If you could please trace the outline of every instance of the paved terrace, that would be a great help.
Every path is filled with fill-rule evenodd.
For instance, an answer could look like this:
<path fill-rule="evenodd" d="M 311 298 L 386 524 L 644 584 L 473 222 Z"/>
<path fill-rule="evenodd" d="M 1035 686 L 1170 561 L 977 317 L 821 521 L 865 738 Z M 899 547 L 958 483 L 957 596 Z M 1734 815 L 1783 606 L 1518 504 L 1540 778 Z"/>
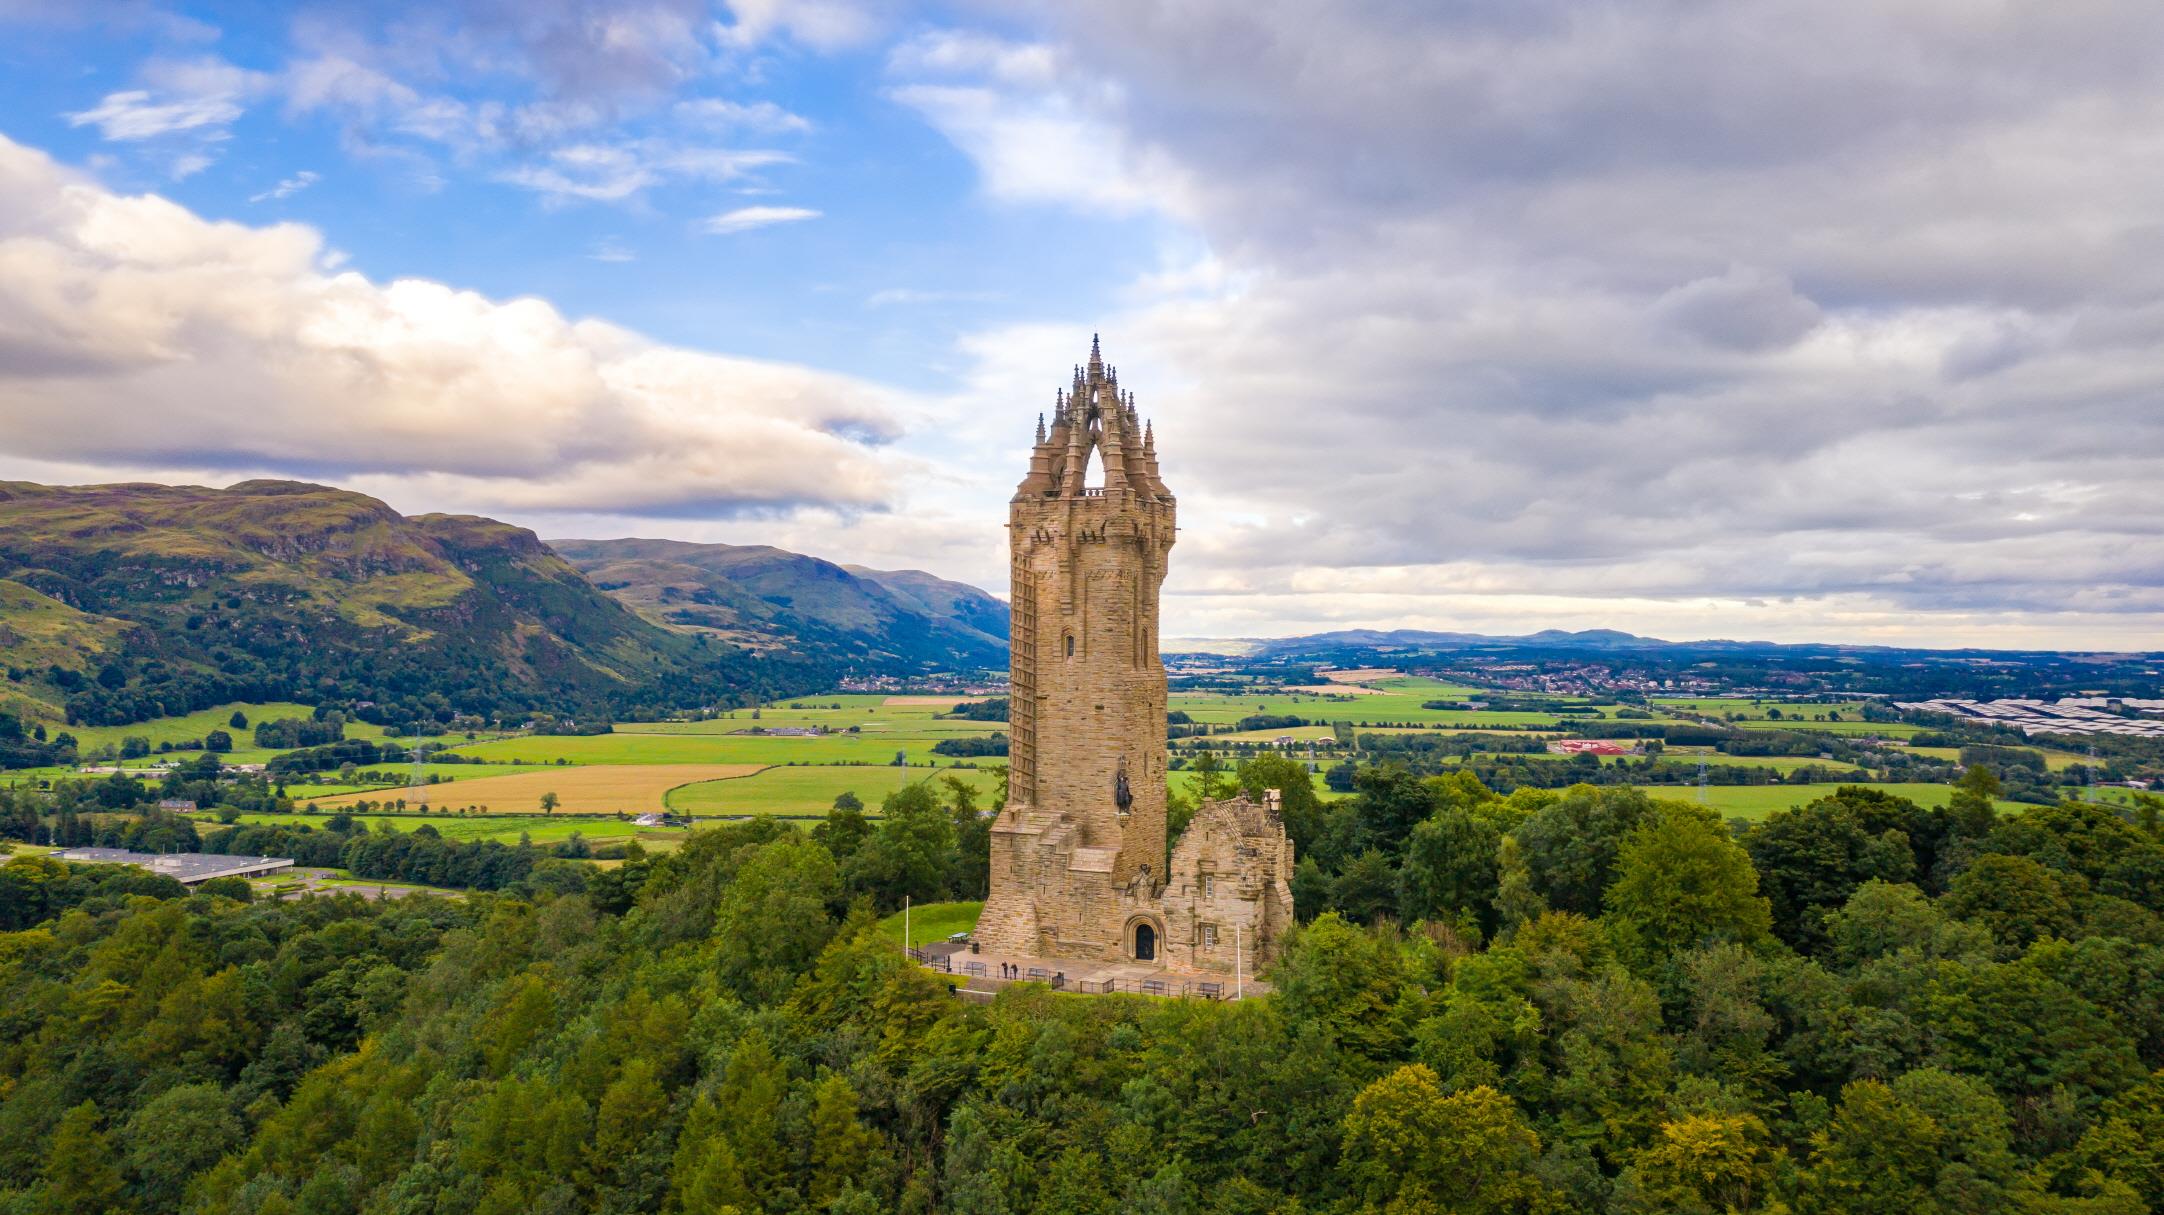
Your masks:
<path fill-rule="evenodd" d="M 1249 975 L 1242 982 L 1229 975 L 1180 971 L 1146 963 L 1034 957 L 986 952 L 972 953 L 967 945 L 944 942 L 909 951 L 928 969 L 952 977 L 958 996 L 985 1002 L 1013 983 L 1038 982 L 1072 994 L 1136 994 L 1172 998 L 1240 999 L 1269 994 L 1271 986 Z"/>

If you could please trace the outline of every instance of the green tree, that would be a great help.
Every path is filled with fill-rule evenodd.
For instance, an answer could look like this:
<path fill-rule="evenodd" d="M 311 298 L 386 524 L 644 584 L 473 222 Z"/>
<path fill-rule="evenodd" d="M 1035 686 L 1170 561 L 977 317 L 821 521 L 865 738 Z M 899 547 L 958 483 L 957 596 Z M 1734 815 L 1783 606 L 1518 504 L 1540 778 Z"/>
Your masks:
<path fill-rule="evenodd" d="M 233 730 L 244 730 L 249 728 L 249 720 L 244 712 L 236 709 L 230 717 L 228 724 Z"/>
<path fill-rule="evenodd" d="M 1531 874 L 1515 837 L 1506 835 L 1498 841 L 1496 861 L 1497 887 L 1494 902 L 1495 921 L 1503 932 L 1508 932 L 1536 919 L 1547 910 L 1546 903 L 1534 888 Z"/>
<path fill-rule="evenodd" d="M 1835 965 L 1851 969 L 1901 951 L 1915 951 L 1927 958 L 1960 958 L 1978 960 L 1988 955 L 1991 945 L 1988 935 L 1978 926 L 1951 921 L 1940 905 L 1925 897 L 1915 886 L 1873 880 L 1858 887 L 1842 908 L 1826 916 L 1827 953 Z"/>
<path fill-rule="evenodd" d="M 1281 812 L 1287 836 L 1295 846 L 1295 855 L 1306 855 L 1322 831 L 1322 804 L 1305 764 L 1288 756 L 1276 753 L 1264 753 L 1242 760 L 1238 766 L 1234 777 L 1237 788 L 1257 804 L 1263 804 L 1267 790 L 1279 791 Z"/>
<path fill-rule="evenodd" d="M 905 898 L 919 902 L 936 901 L 947 897 L 953 866 L 955 836 L 953 815 L 941 804 L 928 782 L 910 783 L 884 799 L 879 827 L 852 856 L 846 876 L 850 890 L 868 895 L 882 911 L 900 910 Z"/>
<path fill-rule="evenodd" d="M 1415 826 L 1429 818 L 1437 808 L 1435 793 L 1422 779 L 1394 764 L 1362 768 L 1355 778 L 1355 795 L 1348 806 L 1356 829 L 1357 846 L 1395 856 L 1406 846 Z"/>
<path fill-rule="evenodd" d="M 1773 1195 L 1784 1154 L 1770 1145 L 1766 1125 L 1754 1114 L 1692 1114 L 1664 1123 L 1654 1144 L 1636 1155 L 1620 1182 L 1619 1210 L 1675 1215 L 1723 1215 L 1783 1209 Z"/>
<path fill-rule="evenodd" d="M 86 1101 L 70 1109 L 59 1122 L 46 1149 L 42 1209 L 60 1215 L 103 1215 L 121 1208 L 122 1180 L 113 1145 L 100 1127 L 99 1109 L 93 1102 Z"/>
<path fill-rule="evenodd" d="M 846 863 L 855 855 L 873 829 L 861 802 L 854 793 L 844 792 L 836 797 L 824 820 L 812 828 L 812 837 L 825 847 L 837 861 Z"/>
<path fill-rule="evenodd" d="M 862 1180 L 878 1144 L 878 1137 L 858 1120 L 859 1097 L 846 1079 L 837 1073 L 827 1073 L 812 1088 L 809 1127 L 811 1154 L 806 1192 L 814 1204 L 826 1205 L 838 1197 L 848 1182 Z"/>
<path fill-rule="evenodd" d="M 1497 854 L 1502 837 L 1494 824 L 1455 807 L 1441 809 L 1412 829 L 1399 870 L 1399 915 L 1407 922 L 1425 919 L 1465 917 L 1489 931 L 1494 925 L 1494 906 L 1498 891 Z"/>
<path fill-rule="evenodd" d="M 1363 930 L 1328 912 L 1295 933 L 1272 976 L 1277 988 L 1277 1002 L 1289 1022 L 1317 1029 L 1355 1053 L 1379 1060 L 1395 1053 L 1403 1042 L 1404 1028 L 1397 1000 L 1403 980 L 1402 963 L 1392 936 Z"/>
<path fill-rule="evenodd" d="M 1972 1078 L 1929 1069 L 1907 1073 L 1890 1085 L 1871 1079 L 1846 1085 L 1829 1126 L 1811 1136 L 1812 1158 L 1804 1179 L 1797 1209 L 1805 1215 L 1982 1215 L 2007 1209 L 2007 1188 L 2017 1173 L 2006 1112 L 1988 1088 Z"/>
<path fill-rule="evenodd" d="M 724 944 L 718 955 L 720 974 L 742 995 L 764 998 L 776 997 L 809 968 L 833 934 L 830 906 L 839 899 L 840 881 L 834 861 L 823 847 L 797 833 L 759 847 L 723 891 L 716 909 L 715 933 Z"/>
<path fill-rule="evenodd" d="M 2028 857 L 1988 854 L 1979 857 L 1954 880 L 1942 903 L 1947 913 L 1985 928 L 2006 956 L 2012 956 L 2040 937 L 2068 935 L 2076 921 L 2073 907 L 2052 871 Z"/>
<path fill-rule="evenodd" d="M 1971 764 L 1965 769 L 1957 782 L 1946 815 L 1950 834 L 1973 839 L 1982 837 L 1991 830 L 1996 818 L 1996 802 L 2003 792 L 2001 781 L 1991 768 L 1983 764 Z"/>
<path fill-rule="evenodd" d="M 1642 791 L 1626 786 L 1598 787 L 1577 784 L 1547 804 L 1536 809 L 1513 832 L 1523 852 L 1535 889 L 1551 907 L 1590 916 L 1600 913 L 1625 836 L 1653 814 L 1652 803 Z"/>
<path fill-rule="evenodd" d="M 1608 917 L 1621 947 L 1641 958 L 1662 958 L 1708 942 L 1729 941 L 1750 945 L 1765 939 L 1771 923 L 1767 901 L 1757 894 L 1757 876 L 1747 855 L 1710 810 L 1682 803 L 1661 803 L 1654 816 L 1627 835 L 1616 861 L 1616 879 L 1607 892 Z"/>
<path fill-rule="evenodd" d="M 1548 1210 L 1558 1197 L 1535 1174 L 1541 1141 L 1507 1097 L 1485 1086 L 1452 1095 L 1443 1094 L 1433 1071 L 1422 1064 L 1403 1066 L 1362 1090 L 1345 1120 L 1344 1171 L 1349 1186 L 1370 1211 L 1467 1215 Z"/>
<path fill-rule="evenodd" d="M 553 791 L 543 792 L 539 800 L 539 804 L 544 815 L 552 816 L 555 810 L 562 803 L 557 793 Z"/>
<path fill-rule="evenodd" d="M 1227 793 L 1228 778 L 1226 763 L 1213 750 L 1203 749 L 1193 757 L 1188 766 L 1188 770 L 1195 775 L 1194 794 L 1198 804 L 1223 798 Z"/>
<path fill-rule="evenodd" d="M 978 808 L 976 787 L 957 776 L 950 774 L 940 778 L 949 798 L 954 840 L 953 864 L 947 885 L 949 894 L 958 899 L 983 900 L 989 893 L 989 881 L 991 819 Z"/>
<path fill-rule="evenodd" d="M 1791 810 L 1778 811 L 1751 827 L 1742 838 L 1769 903 L 1775 932 L 1800 950 L 1815 952 L 1824 947 L 1824 913 L 1843 905 L 1857 888 L 1867 881 L 1906 882 L 1916 875 L 1915 855 L 1907 834 L 1899 828 L 1870 821 L 1867 810 L 1837 794 Z"/>

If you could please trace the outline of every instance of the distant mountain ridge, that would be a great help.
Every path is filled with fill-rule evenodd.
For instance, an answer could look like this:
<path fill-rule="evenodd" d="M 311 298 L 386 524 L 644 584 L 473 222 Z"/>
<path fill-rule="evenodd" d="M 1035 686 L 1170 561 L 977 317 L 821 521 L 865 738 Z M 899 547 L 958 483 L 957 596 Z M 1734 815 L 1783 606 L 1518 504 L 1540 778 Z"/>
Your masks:
<path fill-rule="evenodd" d="M 916 570 L 890 571 L 843 565 L 769 546 L 623 538 L 610 540 L 560 539 L 550 546 L 606 592 L 653 623 L 706 634 L 761 654 L 815 648 L 841 660 L 928 669 L 997 668 L 1006 665 L 1007 605 L 982 590 Z"/>
<path fill-rule="evenodd" d="M 1929 655 L 1940 656 L 2092 653 L 2085 651 L 1999 650 L 1821 642 L 1784 643 L 1759 640 L 1706 639 L 1671 641 L 1609 629 L 1569 630 L 1547 629 L 1530 634 L 1502 635 L 1408 629 L 1395 630 L 1347 629 L 1287 637 L 1263 638 L 1181 638 L 1167 640 L 1167 652 L 1236 655 L 1251 658 L 1292 658 L 1350 651 L 1376 651 L 1579 650 L 1591 652 L 1662 652 L 1716 655 L 1781 654 L 1804 655 Z"/>

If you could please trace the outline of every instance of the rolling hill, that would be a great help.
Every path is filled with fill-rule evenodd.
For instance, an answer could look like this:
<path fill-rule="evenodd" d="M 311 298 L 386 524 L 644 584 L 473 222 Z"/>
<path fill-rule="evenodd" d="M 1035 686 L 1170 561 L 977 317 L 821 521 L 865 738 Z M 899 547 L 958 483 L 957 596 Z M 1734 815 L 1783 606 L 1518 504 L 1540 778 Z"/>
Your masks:
<path fill-rule="evenodd" d="M 0 648 L 7 662 L 0 709 L 30 719 L 118 725 L 238 699 L 353 704 L 363 718 L 391 724 L 459 713 L 624 711 L 816 687 L 834 674 L 825 662 L 798 654 L 757 655 L 649 621 L 607 595 L 525 529 L 474 516 L 404 515 L 363 494 L 299 482 L 258 480 L 221 489 L 145 484 L 56 487 L 0 482 Z"/>
<path fill-rule="evenodd" d="M 885 571 L 842 565 L 768 546 L 695 543 L 652 539 L 578 540 L 550 540 L 550 546 L 605 590 L 652 622 L 708 635 L 759 653 L 815 650 L 846 662 L 908 668 L 1000 667 L 1006 662 L 1007 613 L 1006 604 L 977 588 L 913 570 Z"/>

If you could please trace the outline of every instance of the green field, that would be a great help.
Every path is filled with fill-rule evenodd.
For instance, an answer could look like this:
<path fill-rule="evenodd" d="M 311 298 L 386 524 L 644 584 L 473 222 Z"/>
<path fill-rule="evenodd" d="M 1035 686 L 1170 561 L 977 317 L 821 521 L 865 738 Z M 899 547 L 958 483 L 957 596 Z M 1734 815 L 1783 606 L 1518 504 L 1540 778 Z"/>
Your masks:
<path fill-rule="evenodd" d="M 2138 798 L 2147 797 L 2153 800 L 2164 801 L 2164 792 L 2146 792 L 2119 786 L 2104 786 L 2065 791 L 2064 796 L 2121 807 L 2134 807 L 2140 805 Z"/>
<path fill-rule="evenodd" d="M 1807 723 L 1815 715 L 1825 715 L 1837 712 L 1846 720 L 1860 716 L 1866 702 L 1859 700 L 1848 701 L 1787 703 L 1775 700 L 1717 697 L 1653 697 L 1650 704 L 1661 709 L 1725 719 L 1734 713 L 1744 720 L 1770 720 L 1770 711 L 1780 711 L 1783 721 L 1793 720 L 1800 715 Z"/>
<path fill-rule="evenodd" d="M 219 754 L 221 761 L 233 763 L 261 763 L 282 752 L 250 746 L 255 725 L 266 721 L 291 718 L 308 719 L 315 713 L 311 706 L 290 702 L 233 702 L 189 714 L 118 726 L 84 726 L 48 727 L 56 731 L 63 729 L 77 738 L 79 752 L 85 759 L 108 744 L 117 749 L 126 737 L 146 738 L 155 753 L 148 758 L 127 761 L 127 766 L 146 766 L 162 758 L 173 758 L 173 753 L 155 754 L 156 747 L 162 743 L 200 742 L 211 730 L 224 730 L 234 738 L 234 750 Z M 382 728 L 365 722 L 349 721 L 345 724 L 345 737 L 381 741 L 386 737 Z M 230 718 L 236 710 L 245 714 L 250 726 L 237 730 L 230 727 Z M 197 752 L 183 752 L 184 759 Z"/>
<path fill-rule="evenodd" d="M 425 825 L 435 828 L 444 838 L 463 841 L 493 840 L 515 844 L 523 834 L 538 844 L 554 844 L 579 834 L 596 847 L 610 843 L 622 843 L 636 839 L 648 848 L 674 846 L 688 831 L 682 828 L 640 828 L 627 821 L 611 819 L 496 815 L 403 815 L 355 814 L 355 818 L 374 831 L 386 826 L 408 834 Z M 253 814 L 242 814 L 237 821 L 246 825 L 305 825 L 323 831 L 331 816 L 326 814 Z M 199 818 L 199 830 L 209 831 L 219 825 L 207 817 Z"/>
<path fill-rule="evenodd" d="M 955 774 L 975 787 L 987 808 L 999 773 L 988 766 L 977 769 L 801 766 L 769 768 L 750 776 L 699 782 L 670 790 L 665 801 L 672 812 L 698 816 L 760 814 L 788 816 L 823 816 L 842 792 L 854 792 L 870 813 L 877 814 L 882 800 L 905 785 Z"/>
<path fill-rule="evenodd" d="M 972 931 L 982 911 L 982 902 L 932 903 L 912 908 L 908 913 L 908 945 L 919 946 L 944 940 L 955 933 Z M 902 943 L 905 917 L 901 912 L 881 919 L 878 929 L 882 936 L 898 945 Z"/>
<path fill-rule="evenodd" d="M 1787 730 L 1856 736 L 1876 736 L 1886 738 L 1905 738 L 1925 731 L 1925 727 L 1904 723 L 1870 722 L 1859 720 L 1846 720 L 1838 722 L 1752 720 L 1733 723 L 1737 728 L 1753 730 Z"/>
<path fill-rule="evenodd" d="M 334 781 L 319 783 L 290 783 L 283 786 L 289 795 L 297 800 L 363 791 L 403 789 L 409 787 L 405 778 L 411 771 L 411 765 L 379 765 L 366 771 L 396 772 L 401 778 L 396 784 L 342 784 Z M 443 778 L 441 783 L 512 774 L 536 770 L 540 765 L 496 764 L 490 763 L 466 764 L 426 763 L 421 765 L 422 775 L 437 775 Z"/>
<path fill-rule="evenodd" d="M 689 763 L 842 765 L 851 762 L 887 766 L 899 750 L 913 763 L 935 760 L 944 765 L 950 758 L 932 754 L 932 741 L 857 736 L 840 734 L 812 737 L 733 736 L 702 734 L 621 733 L 589 736 L 559 736 L 507 739 L 458 748 L 459 754 L 497 762 L 553 764 L 559 757 L 573 764 L 684 764 Z"/>
<path fill-rule="evenodd" d="M 741 712 L 736 717 L 687 722 L 619 723 L 616 731 L 627 734 L 740 738 L 758 738 L 748 731 L 824 727 L 830 732 L 827 737 L 865 737 L 895 739 L 932 739 L 989 734 L 1006 730 L 1005 722 L 939 718 L 928 708 L 905 706 L 880 710 L 797 712 L 768 709 L 756 720 Z M 846 733 L 854 727 L 856 735 Z"/>
<path fill-rule="evenodd" d="M 1812 785 L 1709 786 L 1704 789 L 1703 803 L 1726 816 L 1754 820 L 1763 818 L 1777 810 L 1799 806 L 1832 794 L 1839 785 L 1829 783 Z M 1911 800 L 1929 809 L 1949 804 L 1954 790 L 1951 785 L 1920 783 L 1874 783 L 1864 787 Z M 1701 802 L 1699 786 L 1638 786 L 1651 797 L 1692 802 Z M 2021 803 L 2000 801 L 2000 810 L 2021 809 Z"/>

